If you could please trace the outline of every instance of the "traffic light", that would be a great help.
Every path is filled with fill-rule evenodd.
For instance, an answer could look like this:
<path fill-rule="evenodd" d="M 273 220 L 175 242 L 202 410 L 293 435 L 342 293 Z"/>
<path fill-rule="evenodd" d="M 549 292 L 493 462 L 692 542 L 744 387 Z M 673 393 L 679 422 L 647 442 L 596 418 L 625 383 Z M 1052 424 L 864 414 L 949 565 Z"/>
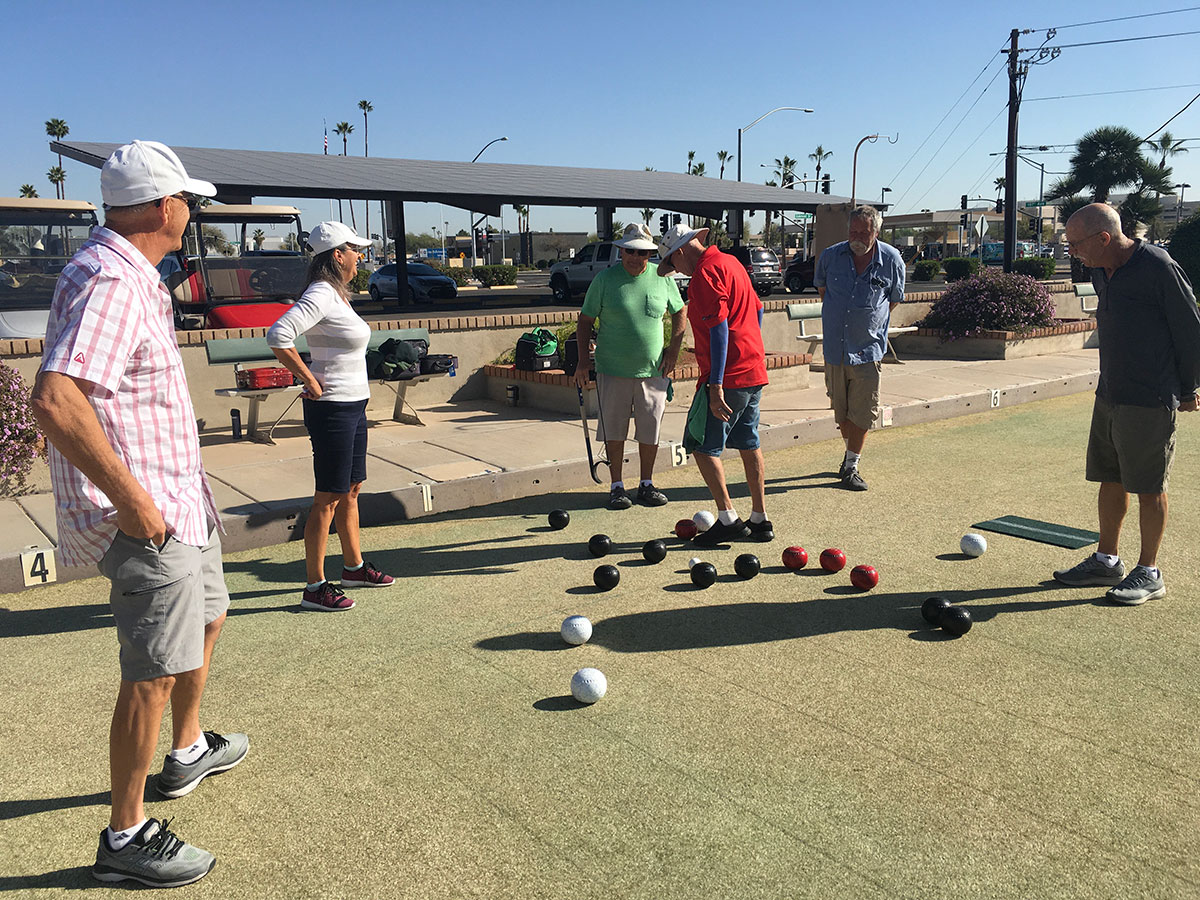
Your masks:
<path fill-rule="evenodd" d="M 822 178 L 821 192 L 825 194 L 830 194 L 831 184 L 831 177 L 827 172 Z"/>
<path fill-rule="evenodd" d="M 964 228 L 968 227 L 968 217 L 965 213 L 960 216 L 960 226 Z"/>
<path fill-rule="evenodd" d="M 660 234 L 665 234 L 669 227 L 669 216 L 666 214 L 662 214 L 660 217 Z"/>
<path fill-rule="evenodd" d="M 968 194 L 962 194 L 960 201 L 960 208 L 965 211 L 968 207 Z"/>
<path fill-rule="evenodd" d="M 1004 211 L 1004 201 L 1002 198 L 998 198 L 996 203 L 995 212 L 998 214 L 1002 214 Z"/>
<path fill-rule="evenodd" d="M 673 225 L 677 225 L 681 224 L 681 214 L 673 214 Z"/>

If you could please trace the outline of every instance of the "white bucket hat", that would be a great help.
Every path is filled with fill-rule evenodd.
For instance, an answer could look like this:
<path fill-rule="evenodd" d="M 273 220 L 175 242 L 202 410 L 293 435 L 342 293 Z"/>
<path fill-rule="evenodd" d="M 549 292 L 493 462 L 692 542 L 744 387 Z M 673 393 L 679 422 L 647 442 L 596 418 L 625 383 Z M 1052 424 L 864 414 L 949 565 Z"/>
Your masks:
<path fill-rule="evenodd" d="M 340 222 L 329 221 L 320 223 L 309 233 L 307 241 L 314 253 L 318 254 L 329 251 L 347 244 L 359 247 L 371 247 L 372 241 L 360 237 L 349 227 Z"/>
<path fill-rule="evenodd" d="M 614 245 L 626 249 L 637 249 L 654 251 L 658 249 L 658 246 L 649 230 L 643 223 L 632 223 L 627 225 L 620 240 L 614 241 Z"/>
<path fill-rule="evenodd" d="M 662 261 L 657 268 L 658 275 L 666 275 L 675 270 L 670 260 L 671 255 L 693 239 L 699 239 L 702 243 L 710 231 L 706 228 L 692 229 L 682 224 L 676 224 L 669 229 L 663 237 L 660 252 Z"/>
<path fill-rule="evenodd" d="M 209 197 L 216 196 L 217 190 L 212 183 L 190 178 L 176 153 L 160 142 L 137 140 L 117 148 L 101 168 L 101 195 L 105 208 L 134 206 L 182 192 Z"/>

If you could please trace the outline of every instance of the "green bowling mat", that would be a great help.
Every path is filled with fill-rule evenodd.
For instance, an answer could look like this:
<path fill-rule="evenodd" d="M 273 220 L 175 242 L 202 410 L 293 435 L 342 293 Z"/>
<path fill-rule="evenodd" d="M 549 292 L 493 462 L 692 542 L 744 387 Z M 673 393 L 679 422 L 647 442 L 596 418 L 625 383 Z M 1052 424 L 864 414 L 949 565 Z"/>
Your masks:
<path fill-rule="evenodd" d="M 973 528 L 1020 537 L 1035 541 L 1072 549 L 1079 549 L 1098 542 L 1100 533 L 1092 531 L 1015 516 L 1003 516 L 995 519 L 973 524 Z"/>

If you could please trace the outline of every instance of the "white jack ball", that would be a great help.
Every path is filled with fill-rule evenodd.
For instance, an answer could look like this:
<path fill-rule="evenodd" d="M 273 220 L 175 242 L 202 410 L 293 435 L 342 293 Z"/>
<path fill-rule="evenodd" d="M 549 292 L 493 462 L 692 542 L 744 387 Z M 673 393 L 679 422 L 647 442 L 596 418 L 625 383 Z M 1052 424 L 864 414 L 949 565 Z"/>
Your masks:
<path fill-rule="evenodd" d="M 981 535 L 973 533 L 968 533 L 963 536 L 960 541 L 961 552 L 970 557 L 980 557 L 987 549 L 987 540 Z"/>
<path fill-rule="evenodd" d="M 710 511 L 702 510 L 697 512 L 693 515 L 692 520 L 699 532 L 705 532 L 715 523 L 716 519 L 714 515 Z"/>
<path fill-rule="evenodd" d="M 589 619 L 581 615 L 573 615 L 566 618 L 561 625 L 560 634 L 565 642 L 572 645 L 580 645 L 586 643 L 593 634 L 593 626 Z"/>
<path fill-rule="evenodd" d="M 571 680 L 571 693 L 578 702 L 589 704 L 594 703 L 606 695 L 607 687 L 607 680 L 605 676 L 600 670 L 589 667 L 576 671 Z"/>

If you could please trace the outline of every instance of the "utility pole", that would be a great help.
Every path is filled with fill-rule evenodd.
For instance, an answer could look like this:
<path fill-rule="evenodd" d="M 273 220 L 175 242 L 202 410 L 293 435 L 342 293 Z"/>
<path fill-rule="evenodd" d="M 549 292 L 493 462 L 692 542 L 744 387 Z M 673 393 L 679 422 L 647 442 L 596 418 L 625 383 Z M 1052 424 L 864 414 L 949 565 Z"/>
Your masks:
<path fill-rule="evenodd" d="M 1018 44 L 1019 30 L 1014 28 L 1010 34 L 1010 47 L 1008 53 L 1009 98 L 1008 107 L 1008 138 L 1006 151 L 1005 182 L 1005 194 L 1003 264 L 1003 272 L 1011 272 L 1016 248 L 1017 213 L 1016 208 L 1017 158 L 1020 66 L 1018 60 Z"/>

